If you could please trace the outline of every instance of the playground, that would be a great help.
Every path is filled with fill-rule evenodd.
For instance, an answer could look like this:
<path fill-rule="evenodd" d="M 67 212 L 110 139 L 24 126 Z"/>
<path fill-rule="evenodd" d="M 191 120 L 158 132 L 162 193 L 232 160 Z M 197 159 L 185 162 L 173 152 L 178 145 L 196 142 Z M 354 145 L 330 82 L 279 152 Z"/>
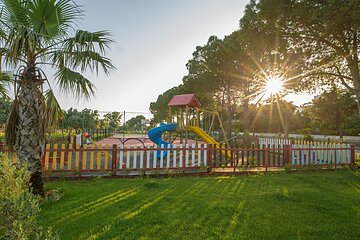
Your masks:
<path fill-rule="evenodd" d="M 287 169 L 296 170 L 306 168 L 331 170 L 339 168 L 354 166 L 356 153 L 354 145 L 339 143 L 326 143 L 303 141 L 296 141 L 289 139 L 259 138 L 249 138 L 245 144 L 239 146 L 230 144 L 223 128 L 222 121 L 217 113 L 201 110 L 201 104 L 194 94 L 174 95 L 168 104 L 173 117 L 168 119 L 168 123 L 163 123 L 150 129 L 147 134 L 135 135 L 116 134 L 96 142 L 92 139 L 92 135 L 86 132 L 75 137 L 73 142 L 67 145 L 61 144 L 46 145 L 42 161 L 44 176 L 49 178 L 54 177 L 66 177 L 125 176 L 160 175 L 166 175 L 170 171 L 180 174 L 242 174 L 251 172 L 283 171 Z M 7 156 L 11 158 L 16 161 L 15 156 Z M 6 149 L 2 149 L 6 153 Z"/>

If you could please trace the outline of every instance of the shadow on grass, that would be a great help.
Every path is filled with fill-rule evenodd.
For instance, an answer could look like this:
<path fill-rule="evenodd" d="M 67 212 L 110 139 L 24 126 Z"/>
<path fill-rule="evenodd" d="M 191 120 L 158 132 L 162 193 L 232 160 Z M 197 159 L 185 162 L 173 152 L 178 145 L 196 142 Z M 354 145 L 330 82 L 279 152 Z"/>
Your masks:
<path fill-rule="evenodd" d="M 73 199 L 79 198 L 79 202 L 70 209 L 65 197 L 52 206 L 46 205 L 44 209 L 43 220 L 50 225 L 58 225 L 62 233 L 62 239 L 249 239 L 290 239 L 294 238 L 315 239 L 355 239 L 360 233 L 357 227 L 360 223 L 358 203 L 360 199 L 359 190 L 359 176 L 350 172 L 339 172 L 334 173 L 298 174 L 285 174 L 258 176 L 207 178 L 148 179 L 126 180 L 112 180 L 97 184 L 86 185 L 86 192 L 93 192 L 92 200 L 84 200 L 89 198 L 80 192 L 81 186 L 73 192 L 71 183 L 63 186 L 68 194 L 72 194 Z M 66 204 L 66 209 L 62 208 L 62 204 Z"/>

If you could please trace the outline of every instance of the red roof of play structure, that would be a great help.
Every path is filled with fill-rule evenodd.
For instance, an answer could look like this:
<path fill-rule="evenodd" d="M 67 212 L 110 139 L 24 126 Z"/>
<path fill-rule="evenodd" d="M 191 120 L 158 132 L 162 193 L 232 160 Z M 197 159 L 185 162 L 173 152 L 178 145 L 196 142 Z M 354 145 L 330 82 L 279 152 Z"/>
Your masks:
<path fill-rule="evenodd" d="M 169 103 L 168 102 L 168 106 L 187 106 L 195 108 L 200 108 L 201 106 L 201 105 L 195 94 L 180 94 L 182 95 L 177 95 L 173 96 Z"/>

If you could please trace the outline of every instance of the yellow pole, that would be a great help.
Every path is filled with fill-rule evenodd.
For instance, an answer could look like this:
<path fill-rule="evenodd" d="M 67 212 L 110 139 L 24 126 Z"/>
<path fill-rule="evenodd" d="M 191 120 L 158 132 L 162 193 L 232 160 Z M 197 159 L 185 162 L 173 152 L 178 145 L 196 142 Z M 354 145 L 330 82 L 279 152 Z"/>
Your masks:
<path fill-rule="evenodd" d="M 83 150 L 82 165 L 82 170 L 86 170 L 87 164 L 87 149 L 88 149 L 87 145 L 83 145 Z"/>
<path fill-rule="evenodd" d="M 91 144 L 90 160 L 90 170 L 93 170 L 94 166 L 94 155 L 95 145 L 93 144 Z"/>
<path fill-rule="evenodd" d="M 50 144 L 46 144 L 45 158 L 45 162 L 44 166 L 45 170 L 48 170 L 49 168 L 49 161 L 50 151 L 49 153 L 50 148 Z"/>
<path fill-rule="evenodd" d="M 63 170 L 64 165 L 65 151 L 65 144 L 61 144 L 60 155 L 60 170 Z"/>
<path fill-rule="evenodd" d="M 73 148 L 73 144 L 69 144 L 69 146 L 67 150 L 68 152 L 68 159 L 67 163 L 68 167 L 67 166 L 68 170 L 70 170 L 72 169 L 72 156 L 73 150 L 72 152 Z"/>
<path fill-rule="evenodd" d="M 56 166 L 57 154 L 58 144 L 54 144 L 53 152 L 52 165 L 52 170 L 56 170 Z"/>
<path fill-rule="evenodd" d="M 79 170 L 79 161 L 80 151 L 79 153 L 80 149 L 80 145 L 78 144 L 76 144 L 76 148 L 75 159 L 75 167 L 78 172 Z"/>

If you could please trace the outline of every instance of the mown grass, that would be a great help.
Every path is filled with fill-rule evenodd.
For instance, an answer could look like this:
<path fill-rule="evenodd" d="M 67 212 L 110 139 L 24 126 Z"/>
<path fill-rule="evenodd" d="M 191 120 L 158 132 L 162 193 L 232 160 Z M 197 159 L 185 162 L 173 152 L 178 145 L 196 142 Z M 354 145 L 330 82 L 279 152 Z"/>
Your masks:
<path fill-rule="evenodd" d="M 61 189 L 64 195 L 58 202 L 48 202 L 43 205 L 40 220 L 42 224 L 55 227 L 60 233 L 62 239 L 318 239 L 360 239 L 360 172 L 348 170 L 341 171 L 329 172 L 284 174 L 275 174 L 260 176 L 197 178 L 189 177 L 170 179 L 99 179 L 87 181 L 68 181 L 50 182 L 45 185 L 49 189 Z"/>

